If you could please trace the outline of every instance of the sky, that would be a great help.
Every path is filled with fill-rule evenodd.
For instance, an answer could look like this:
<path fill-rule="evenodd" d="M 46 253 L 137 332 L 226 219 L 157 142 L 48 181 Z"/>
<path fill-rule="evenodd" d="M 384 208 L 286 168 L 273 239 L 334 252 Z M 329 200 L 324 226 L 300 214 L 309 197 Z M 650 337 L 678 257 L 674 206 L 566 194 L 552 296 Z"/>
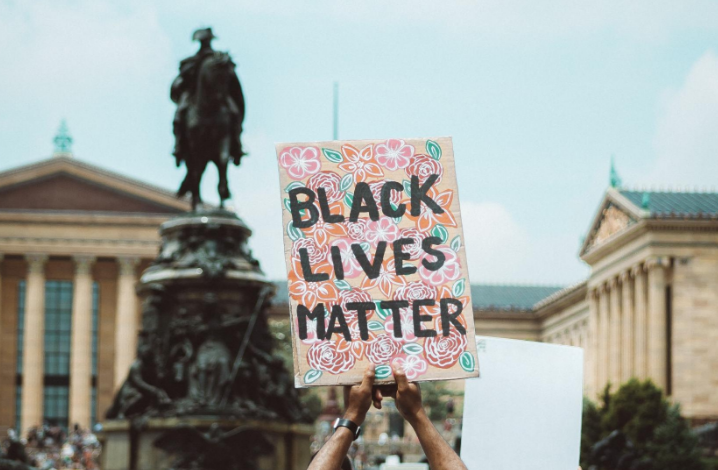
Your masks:
<path fill-rule="evenodd" d="M 254 231 L 251 246 L 270 279 L 284 278 L 280 192 L 273 143 L 332 139 L 332 86 L 339 82 L 339 139 L 453 136 L 471 282 L 567 285 L 587 278 L 591 269 L 578 258 L 578 249 L 608 185 L 611 154 L 626 186 L 690 189 L 718 185 L 718 2 L 711 0 L 604 0 L 472 0 L 239 0 L 185 1 L 0 0 L 0 171 L 51 157 L 53 137 L 63 117 L 69 123 L 76 158 L 174 191 L 184 175 L 184 168 L 175 168 L 171 154 L 173 105 L 168 94 L 180 60 L 197 51 L 190 37 L 196 28 L 210 26 L 218 37 L 213 47 L 232 53 L 248 104 L 243 142 L 250 155 L 230 172 L 233 206 Z M 216 174 L 210 168 L 203 182 L 204 199 L 216 202 Z"/>

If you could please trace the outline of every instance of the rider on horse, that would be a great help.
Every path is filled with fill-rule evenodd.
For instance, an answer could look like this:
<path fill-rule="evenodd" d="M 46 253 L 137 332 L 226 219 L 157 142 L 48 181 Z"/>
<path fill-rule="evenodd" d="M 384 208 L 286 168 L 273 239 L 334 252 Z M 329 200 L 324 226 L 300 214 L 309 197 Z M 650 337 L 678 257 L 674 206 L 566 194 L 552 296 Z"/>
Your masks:
<path fill-rule="evenodd" d="M 217 52 L 211 47 L 211 40 L 215 38 L 210 27 L 193 32 L 193 40 L 200 41 L 200 48 L 196 54 L 181 61 L 179 75 L 172 84 L 170 94 L 171 100 L 178 104 L 173 122 L 173 130 L 175 137 L 175 147 L 173 152 L 178 167 L 182 161 L 187 161 L 189 149 L 187 130 L 187 113 L 192 98 L 197 89 L 198 75 L 204 60 Z M 227 106 L 230 112 L 230 123 L 231 131 L 229 152 L 234 164 L 238 165 L 243 154 L 240 138 L 245 108 L 244 99 L 240 83 L 235 73 L 233 71 L 228 89 Z"/>

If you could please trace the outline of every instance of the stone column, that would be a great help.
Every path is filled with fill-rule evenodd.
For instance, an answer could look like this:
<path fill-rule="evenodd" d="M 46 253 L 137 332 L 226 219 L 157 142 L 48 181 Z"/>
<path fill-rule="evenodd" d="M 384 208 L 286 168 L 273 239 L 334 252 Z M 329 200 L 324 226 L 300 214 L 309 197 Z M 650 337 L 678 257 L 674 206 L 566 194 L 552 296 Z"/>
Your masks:
<path fill-rule="evenodd" d="M 610 312 L 609 316 L 610 330 L 610 373 L 609 380 L 615 387 L 621 384 L 621 345 L 622 341 L 621 334 L 621 301 L 620 288 L 617 276 L 611 280 L 610 287 Z"/>
<path fill-rule="evenodd" d="M 610 349 L 609 316 L 609 294 L 607 286 L 605 284 L 600 287 L 599 308 L 599 353 L 598 358 L 599 364 L 598 368 L 599 374 L 599 378 L 596 391 L 600 392 L 609 380 L 609 353 Z"/>
<path fill-rule="evenodd" d="M 115 376 L 114 387 L 116 391 L 123 383 L 136 354 L 137 328 L 138 330 L 136 307 L 137 303 L 135 290 L 136 278 L 135 272 L 139 259 L 130 257 L 118 257 L 119 271 L 117 290 L 117 299 L 115 337 Z"/>
<path fill-rule="evenodd" d="M 22 435 L 25 435 L 30 428 L 43 424 L 44 372 L 45 277 L 45 264 L 48 258 L 46 254 L 33 254 L 26 257 L 28 265 L 24 325 L 22 394 L 21 413 Z"/>
<path fill-rule="evenodd" d="M 634 294 L 635 302 L 634 307 L 635 311 L 634 324 L 634 354 L 635 358 L 634 365 L 634 376 L 642 380 L 647 377 L 647 308 L 646 285 L 646 274 L 643 265 L 639 265 L 632 268 L 632 274 L 635 280 L 634 287 Z"/>
<path fill-rule="evenodd" d="M 648 334 L 647 341 L 648 377 L 659 387 L 665 390 L 667 383 L 667 334 L 666 296 L 665 298 L 667 260 L 661 257 L 657 257 L 648 260 L 646 264 L 648 271 Z"/>
<path fill-rule="evenodd" d="M 630 271 L 625 271 L 621 274 L 622 286 L 622 353 L 621 374 L 622 382 L 625 382 L 635 375 L 634 368 L 634 352 L 633 348 L 634 342 L 634 329 L 633 290 L 633 282 Z"/>
<path fill-rule="evenodd" d="M 599 361 L 599 316 L 598 293 L 596 289 L 591 289 L 588 294 L 589 304 L 588 338 L 589 342 L 586 352 L 586 375 L 587 395 L 592 398 L 598 393 L 599 387 L 599 375 L 598 371 Z"/>
<path fill-rule="evenodd" d="M 90 256 L 74 256 L 75 266 L 72 319 L 71 359 L 70 368 L 69 413 L 69 425 L 79 424 L 83 429 L 89 429 L 91 422 L 91 414 L 92 348 L 92 265 L 95 259 Z"/>
<path fill-rule="evenodd" d="M 2 264 L 4 256 L 4 254 L 0 252 L 0 318 L 1 320 L 3 314 L 2 309 Z M 1 334 L 1 327 L 2 323 L 0 320 L 0 336 Z"/>

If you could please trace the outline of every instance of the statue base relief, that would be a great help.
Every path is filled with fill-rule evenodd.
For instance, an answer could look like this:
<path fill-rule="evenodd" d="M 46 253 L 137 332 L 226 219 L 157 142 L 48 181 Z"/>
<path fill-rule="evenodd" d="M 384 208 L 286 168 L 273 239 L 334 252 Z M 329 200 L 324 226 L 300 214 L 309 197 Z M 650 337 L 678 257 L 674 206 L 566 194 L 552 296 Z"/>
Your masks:
<path fill-rule="evenodd" d="M 310 457 L 310 439 L 315 429 L 309 424 L 290 424 L 237 420 L 219 420 L 213 417 L 188 417 L 186 418 L 163 418 L 149 419 L 144 425 L 143 429 L 134 434 L 131 428 L 131 422 L 127 420 L 113 420 L 105 422 L 103 430 L 99 436 L 103 446 L 101 466 L 102 470 L 127 470 L 131 468 L 138 470 L 167 470 L 175 468 L 176 457 L 157 447 L 155 443 L 168 431 L 191 427 L 206 435 L 213 425 L 218 425 L 222 432 L 231 432 L 235 429 L 247 427 L 248 431 L 265 436 L 274 451 L 256 458 L 256 470 L 306 470 Z M 200 449 L 203 444 L 198 442 L 195 448 Z M 133 446 L 136 451 L 132 456 Z"/>

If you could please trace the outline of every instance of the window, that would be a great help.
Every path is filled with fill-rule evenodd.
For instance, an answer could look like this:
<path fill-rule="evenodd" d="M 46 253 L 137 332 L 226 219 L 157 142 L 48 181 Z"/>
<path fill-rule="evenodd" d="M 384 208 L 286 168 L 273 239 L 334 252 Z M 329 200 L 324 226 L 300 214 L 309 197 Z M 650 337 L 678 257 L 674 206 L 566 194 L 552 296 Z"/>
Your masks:
<path fill-rule="evenodd" d="M 70 367 L 70 352 L 71 346 L 73 285 L 71 281 L 47 281 L 45 287 L 45 333 L 44 342 L 45 346 L 44 375 L 44 420 L 51 425 L 57 425 L 68 428 L 68 414 Z"/>
<path fill-rule="evenodd" d="M 15 412 L 15 427 L 19 433 L 21 426 L 22 387 L 23 356 L 24 336 L 24 323 L 26 283 L 23 279 L 18 285 L 17 298 L 17 341 L 16 350 L 17 354 L 16 365 L 16 396 L 15 403 L 16 407 Z"/>

